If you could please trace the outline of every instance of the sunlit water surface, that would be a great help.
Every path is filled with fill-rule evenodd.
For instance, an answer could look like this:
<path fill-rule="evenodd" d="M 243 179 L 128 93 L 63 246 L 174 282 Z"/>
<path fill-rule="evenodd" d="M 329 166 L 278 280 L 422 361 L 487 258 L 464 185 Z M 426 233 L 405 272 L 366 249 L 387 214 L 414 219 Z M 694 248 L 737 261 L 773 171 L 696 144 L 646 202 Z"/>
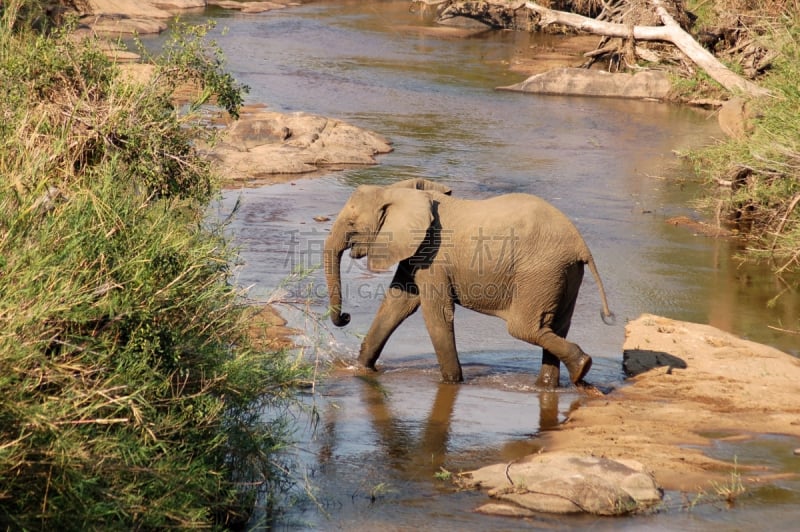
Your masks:
<path fill-rule="evenodd" d="M 193 22 L 213 15 L 228 32 L 216 36 L 237 78 L 251 87 L 249 99 L 285 112 L 302 111 L 340 118 L 384 135 L 393 142 L 395 152 L 381 157 L 379 166 L 338 171 L 313 180 L 299 177 L 287 184 L 227 190 L 214 213 L 224 217 L 240 202 L 231 230 L 243 252 L 237 281 L 257 300 L 281 299 L 292 325 L 302 329 L 307 354 L 323 362 L 337 360 L 337 371 L 304 399 L 319 416 L 316 424 L 302 415 L 298 420 L 300 443 L 297 459 L 314 487 L 318 504 L 298 504 L 276 527 L 360 530 L 511 530 L 545 528 L 728 530 L 789 528 L 800 519 L 799 484 L 792 479 L 752 493 L 731 509 L 700 504 L 687 512 L 681 494 L 668 493 L 664 510 L 654 515 L 624 519 L 543 516 L 526 520 L 490 517 L 471 512 L 487 498 L 481 493 L 458 492 L 434 475 L 442 469 L 456 472 L 498 461 L 510 461 L 540 449 L 535 434 L 558 425 L 583 398 L 567 386 L 554 393 L 540 393 L 534 387 L 540 351 L 507 335 L 503 322 L 459 309 L 456 315 L 457 340 L 467 382 L 459 386 L 442 385 L 422 319 L 415 314 L 397 330 L 383 353 L 380 373 L 363 377 L 350 368 L 391 274 L 374 274 L 347 257 L 343 264 L 344 309 L 353 315 L 349 328 L 334 331 L 297 310 L 323 313 L 325 290 L 320 270 L 321 244 L 332 222 L 314 222 L 315 215 L 333 218 L 356 186 L 422 176 L 448 184 L 459 197 L 477 198 L 508 192 L 529 192 L 549 200 L 573 219 L 592 249 L 618 320 L 614 327 L 599 321 L 600 302 L 595 283 L 586 276 L 569 337 L 596 358 L 588 381 L 605 388 L 620 386 L 624 323 L 646 312 L 709 324 L 799 355 L 798 340 L 776 330 L 797 323 L 800 298 L 765 267 L 739 264 L 736 243 L 704 237 L 664 222 L 671 216 L 698 217 L 689 205 L 701 192 L 691 171 L 675 153 L 712 142 L 720 135 L 714 116 L 682 107 L 648 102 L 535 96 L 493 90 L 524 79 L 507 68 L 517 55 L 529 53 L 537 37 L 521 33 L 488 31 L 465 39 L 441 38 L 422 31 L 430 22 L 409 12 L 407 1 L 316 2 L 254 16 L 215 10 L 183 17 Z M 721 443 L 708 451 L 726 459 L 798 470 L 791 439 L 764 437 L 746 444 Z M 297 268 L 308 272 L 300 282 L 286 282 Z M 147 39 L 148 46 L 158 47 L 159 39 Z"/>

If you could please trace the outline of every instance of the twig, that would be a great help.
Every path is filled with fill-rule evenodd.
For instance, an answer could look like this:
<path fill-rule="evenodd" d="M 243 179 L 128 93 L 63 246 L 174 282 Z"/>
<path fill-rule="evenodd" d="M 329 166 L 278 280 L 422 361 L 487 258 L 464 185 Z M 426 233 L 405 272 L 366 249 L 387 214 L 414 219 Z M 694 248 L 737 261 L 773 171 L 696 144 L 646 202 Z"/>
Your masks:
<path fill-rule="evenodd" d="M 511 478 L 509 472 L 511 466 L 519 460 L 520 459 L 515 459 L 508 463 L 505 470 L 505 475 L 507 479 L 512 486 L 515 486 L 515 484 Z"/>
<path fill-rule="evenodd" d="M 793 262 L 797 261 L 800 256 L 800 250 L 799 250 L 793 254 L 792 258 L 788 261 L 780 268 L 774 273 L 779 274 L 781 273 L 789 267 Z"/>
<path fill-rule="evenodd" d="M 66 425 L 77 425 L 92 424 L 107 425 L 121 423 L 126 423 L 131 420 L 128 418 L 100 418 L 96 419 L 89 419 L 69 421 L 57 421 L 53 424 L 57 426 Z"/>
<path fill-rule="evenodd" d="M 800 330 L 795 330 L 780 328 L 775 326 L 769 325 L 767 327 L 773 330 L 790 334 L 796 335 L 800 335 Z"/>
<path fill-rule="evenodd" d="M 800 193 L 796 193 L 788 207 L 783 217 L 776 230 L 775 237 L 772 244 L 770 252 L 774 252 L 778 239 L 789 217 L 797 205 L 800 201 Z M 798 256 L 795 254 L 795 258 Z"/>

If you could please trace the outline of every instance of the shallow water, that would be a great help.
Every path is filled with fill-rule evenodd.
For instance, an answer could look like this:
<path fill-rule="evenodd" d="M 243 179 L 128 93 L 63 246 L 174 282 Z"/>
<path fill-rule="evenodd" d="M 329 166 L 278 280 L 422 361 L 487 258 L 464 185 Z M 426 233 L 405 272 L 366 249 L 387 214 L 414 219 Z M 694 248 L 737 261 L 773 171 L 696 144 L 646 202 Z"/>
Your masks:
<path fill-rule="evenodd" d="M 465 39 L 441 38 L 418 30 L 429 22 L 408 12 L 408 1 L 317 2 L 255 16 L 215 10 L 185 18 L 214 16 L 230 31 L 217 37 L 236 77 L 252 87 L 249 99 L 282 111 L 303 111 L 341 118 L 389 137 L 395 152 L 381 157 L 379 165 L 274 186 L 227 191 L 215 212 L 224 217 L 238 200 L 242 204 L 230 229 L 243 249 L 238 279 L 255 300 L 280 299 L 292 325 L 303 329 L 308 356 L 337 361 L 339 369 L 304 400 L 319 414 L 318 424 L 299 418 L 299 460 L 315 488 L 320 506 L 300 503 L 280 526 L 286 528 L 348 529 L 502 530 L 587 527 L 595 529 L 784 529 L 800 517 L 800 489 L 793 479 L 743 498 L 732 510 L 700 503 L 687 512 L 679 494 L 669 494 L 664 511 L 652 516 L 623 519 L 548 516 L 524 521 L 481 516 L 470 511 L 487 498 L 477 493 L 458 493 L 434 475 L 443 468 L 454 473 L 496 461 L 510 461 L 538 450 L 536 433 L 556 427 L 583 398 L 568 386 L 553 393 L 538 393 L 533 386 L 539 367 L 539 350 L 509 337 L 502 322 L 460 309 L 456 315 L 456 332 L 467 383 L 458 386 L 442 385 L 421 316 L 415 314 L 397 330 L 384 351 L 380 373 L 363 377 L 349 369 L 391 275 L 369 273 L 362 264 L 345 259 L 343 270 L 344 309 L 353 315 L 350 326 L 339 331 L 305 317 L 302 311 L 323 312 L 325 291 L 319 266 L 322 242 L 332 222 L 316 223 L 315 215 L 334 217 L 355 186 L 421 176 L 447 183 L 458 196 L 474 198 L 514 191 L 534 193 L 552 202 L 574 220 L 592 249 L 617 319 L 616 326 L 602 325 L 597 287 L 587 274 L 569 336 L 596 358 L 588 380 L 602 387 L 620 386 L 624 323 L 645 312 L 709 324 L 799 355 L 798 340 L 775 329 L 797 324 L 800 297 L 790 289 L 770 307 L 766 304 L 786 287 L 764 267 L 736 261 L 737 243 L 694 235 L 690 230 L 664 223 L 672 215 L 698 216 L 688 205 L 700 193 L 691 171 L 675 153 L 710 142 L 720 135 L 714 116 L 681 107 L 648 102 L 535 96 L 493 90 L 524 79 L 507 68 L 517 54 L 528 53 L 537 37 L 513 32 L 487 32 Z M 797 472 L 796 441 L 777 438 L 734 443 L 720 435 L 714 454 L 741 463 L 766 463 Z M 309 272 L 297 283 L 286 280 L 297 267 Z"/>

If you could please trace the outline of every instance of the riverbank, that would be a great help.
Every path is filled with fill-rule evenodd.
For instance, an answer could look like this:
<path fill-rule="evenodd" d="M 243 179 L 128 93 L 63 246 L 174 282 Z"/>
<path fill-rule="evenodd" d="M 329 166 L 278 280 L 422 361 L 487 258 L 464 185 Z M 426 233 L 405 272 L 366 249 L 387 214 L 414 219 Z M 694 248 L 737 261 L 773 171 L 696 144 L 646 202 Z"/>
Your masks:
<path fill-rule="evenodd" d="M 235 114 L 241 100 L 240 86 L 209 60 L 202 27 L 196 27 L 158 66 L 166 73 L 141 84 L 129 83 L 91 41 L 75 41 L 66 31 L 42 31 L 32 2 L 10 2 L 0 7 L 0 65 L 4 127 L 0 129 L 0 164 L 4 178 L 0 187 L 0 375 L 0 528 L 13 530 L 180 529 L 235 527 L 249 520 L 257 496 L 277 490 L 290 473 L 279 450 L 291 442 L 285 428 L 309 369 L 278 347 L 255 345 L 248 334 L 253 324 L 251 309 L 242 304 L 242 289 L 230 280 L 238 256 L 220 224 L 207 219 L 208 204 L 218 194 L 218 179 L 193 146 L 209 133 L 196 109 L 177 114 L 168 102 L 181 82 L 202 80 L 201 92 Z"/>

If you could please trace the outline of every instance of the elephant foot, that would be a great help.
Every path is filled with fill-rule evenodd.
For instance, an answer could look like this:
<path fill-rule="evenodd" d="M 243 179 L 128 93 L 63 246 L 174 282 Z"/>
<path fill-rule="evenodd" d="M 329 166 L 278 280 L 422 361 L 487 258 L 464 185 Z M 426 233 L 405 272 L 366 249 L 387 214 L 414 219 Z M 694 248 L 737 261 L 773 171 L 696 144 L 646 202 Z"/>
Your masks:
<path fill-rule="evenodd" d="M 570 379 L 573 384 L 576 384 L 582 380 L 589 371 L 592 365 L 592 360 L 590 356 L 582 352 L 579 356 L 565 363 L 570 375 Z"/>
<path fill-rule="evenodd" d="M 455 384 L 460 383 L 464 381 L 463 376 L 461 372 L 451 374 L 449 373 L 442 373 L 442 382 L 449 384 Z"/>
<path fill-rule="evenodd" d="M 358 358 L 358 362 L 363 368 L 372 370 L 376 372 L 376 364 L 379 357 L 369 353 L 368 350 L 364 344 L 362 344 Z"/>
<path fill-rule="evenodd" d="M 560 375 L 560 370 L 558 366 L 547 364 L 543 364 L 541 368 L 539 376 L 536 382 L 536 387 L 543 389 L 554 389 L 558 386 Z"/>
<path fill-rule="evenodd" d="M 377 372 L 377 369 L 375 363 L 369 364 L 363 364 L 362 362 L 361 366 L 363 369 L 368 370 L 373 372 Z"/>

